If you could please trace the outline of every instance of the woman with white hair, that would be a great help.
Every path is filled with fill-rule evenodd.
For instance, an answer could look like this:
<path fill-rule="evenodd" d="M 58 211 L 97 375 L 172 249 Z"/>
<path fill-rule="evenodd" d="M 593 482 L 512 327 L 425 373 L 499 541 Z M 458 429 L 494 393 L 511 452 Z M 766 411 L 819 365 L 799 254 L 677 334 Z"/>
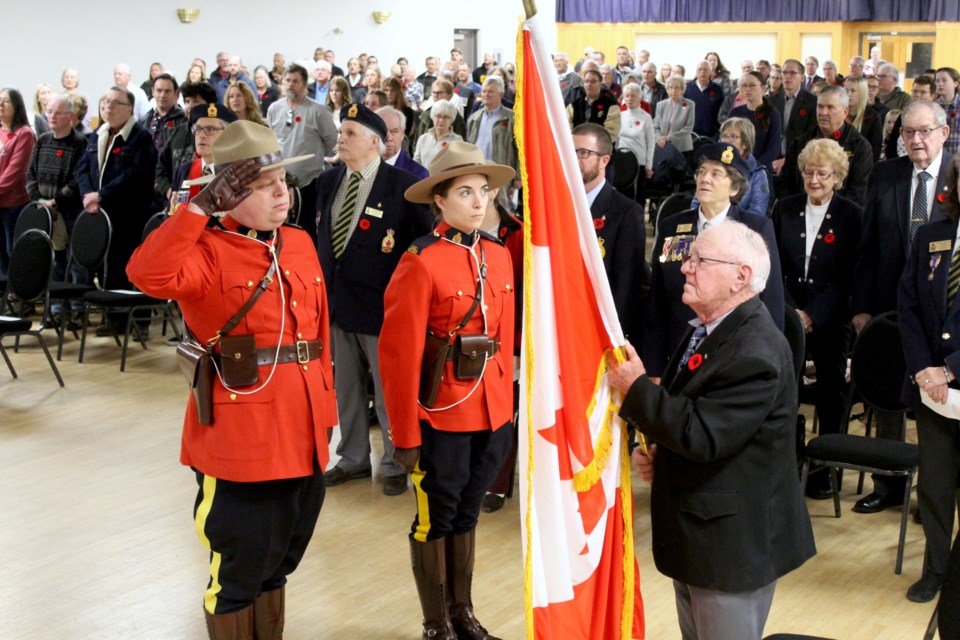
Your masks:
<path fill-rule="evenodd" d="M 690 153 L 693 149 L 693 140 L 692 135 L 695 118 L 695 104 L 690 100 L 684 99 L 683 95 L 685 88 L 684 79 L 678 76 L 672 76 L 667 80 L 666 87 L 668 95 L 668 100 L 662 100 L 658 103 L 654 120 L 657 139 L 656 143 L 661 149 L 672 143 L 679 152 Z"/>
<path fill-rule="evenodd" d="M 434 126 L 418 138 L 414 156 L 414 160 L 421 165 L 428 168 L 436 155 L 452 141 L 463 141 L 462 137 L 452 131 L 452 125 L 457 116 L 457 108 L 448 100 L 437 100 L 431 107 L 430 116 Z"/>
<path fill-rule="evenodd" d="M 642 107 L 642 91 L 640 85 L 630 82 L 623 87 L 623 98 L 626 109 L 621 112 L 621 125 L 618 143 L 621 148 L 629 149 L 636 157 L 640 168 L 635 191 L 635 200 L 642 203 L 645 198 L 644 187 L 645 181 L 653 176 L 653 160 L 656 143 L 653 120 L 649 114 Z"/>

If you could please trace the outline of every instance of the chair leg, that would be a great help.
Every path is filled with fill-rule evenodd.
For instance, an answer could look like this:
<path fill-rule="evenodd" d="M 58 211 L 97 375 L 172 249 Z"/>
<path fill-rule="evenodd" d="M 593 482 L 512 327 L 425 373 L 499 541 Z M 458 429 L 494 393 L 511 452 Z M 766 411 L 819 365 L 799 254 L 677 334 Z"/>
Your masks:
<path fill-rule="evenodd" d="M 912 470 L 908 475 L 905 485 L 903 502 L 897 555 L 895 569 L 895 573 L 899 576 L 902 572 L 902 563 L 904 552 L 905 539 L 910 505 L 910 498 L 914 477 L 914 473 Z"/>
<path fill-rule="evenodd" d="M 939 601 L 935 607 L 928 625 L 923 637 L 923 640 L 933 640 L 937 632 Z"/>
<path fill-rule="evenodd" d="M 809 474 L 810 460 L 807 456 L 805 458 L 802 466 L 800 482 L 801 486 L 801 491 L 805 492 Z"/>
<path fill-rule="evenodd" d="M 85 302 L 84 306 L 82 328 L 80 342 L 78 363 L 83 363 L 83 360 L 89 322 L 89 306 Z"/>
<path fill-rule="evenodd" d="M 15 379 L 19 378 L 6 351 L 1 342 L 0 343 L 0 354 L 3 358 L 13 378 Z"/>
<path fill-rule="evenodd" d="M 835 467 L 829 467 L 829 475 L 832 492 L 836 518 L 841 518 L 841 512 L 839 490 L 838 473 Z"/>
<path fill-rule="evenodd" d="M 45 341 L 39 331 L 31 331 L 30 334 L 36 337 L 60 386 L 64 387 L 65 385 L 60 373 L 48 349 Z"/>

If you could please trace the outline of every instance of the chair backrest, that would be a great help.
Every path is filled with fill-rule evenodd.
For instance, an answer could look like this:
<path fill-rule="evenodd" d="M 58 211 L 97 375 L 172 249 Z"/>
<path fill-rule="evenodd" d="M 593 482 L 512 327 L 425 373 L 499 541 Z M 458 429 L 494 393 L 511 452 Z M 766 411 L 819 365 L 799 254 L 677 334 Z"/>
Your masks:
<path fill-rule="evenodd" d="M 86 269 L 92 273 L 106 270 L 106 258 L 110 243 L 112 232 L 112 227 L 109 216 L 102 210 L 97 214 L 81 214 L 76 221 L 71 236 L 70 248 L 73 261 L 78 265 Z"/>
<path fill-rule="evenodd" d="M 300 217 L 302 204 L 302 195 L 299 187 L 293 187 L 293 196 L 290 203 L 290 211 L 288 215 L 288 223 L 298 226 Z"/>
<path fill-rule="evenodd" d="M 168 216 L 165 211 L 161 211 L 152 215 L 145 224 L 141 239 L 141 242 L 145 241 L 147 237 L 163 223 Z"/>
<path fill-rule="evenodd" d="M 53 245 L 49 236 L 41 230 L 29 229 L 23 233 L 14 244 L 10 258 L 8 272 L 8 291 L 14 294 L 21 300 L 31 302 L 44 298 L 50 286 L 54 257 Z"/>
<path fill-rule="evenodd" d="M 663 200 L 657 212 L 654 229 L 658 228 L 659 221 L 672 214 L 688 210 L 690 208 L 693 198 L 691 195 L 682 193 L 675 193 Z"/>
<path fill-rule="evenodd" d="M 14 231 L 13 240 L 15 243 L 26 230 L 34 229 L 42 231 L 48 235 L 52 235 L 52 217 L 48 208 L 39 202 L 29 202 L 21 211 L 16 221 Z"/>
<path fill-rule="evenodd" d="M 799 384 L 805 363 L 806 354 L 805 335 L 803 324 L 795 309 L 789 306 L 785 306 L 785 313 L 784 334 L 791 348 L 794 364 L 795 375 Z"/>
<path fill-rule="evenodd" d="M 861 331 L 854 344 L 851 359 L 851 378 L 864 401 L 875 408 L 886 411 L 897 412 L 907 409 L 900 401 L 901 392 L 906 370 L 906 365 L 895 311 L 890 311 L 874 317 Z"/>
<path fill-rule="evenodd" d="M 639 163 L 635 154 L 630 149 L 616 149 L 613 156 L 614 172 L 613 186 L 619 191 L 624 191 L 633 187 L 639 172 Z"/>

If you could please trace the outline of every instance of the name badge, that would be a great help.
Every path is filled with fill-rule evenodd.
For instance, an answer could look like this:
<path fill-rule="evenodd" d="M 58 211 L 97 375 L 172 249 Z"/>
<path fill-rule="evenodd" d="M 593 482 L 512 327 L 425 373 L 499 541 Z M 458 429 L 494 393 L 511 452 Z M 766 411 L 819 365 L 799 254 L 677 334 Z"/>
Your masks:
<path fill-rule="evenodd" d="M 364 213 L 369 216 L 377 218 L 383 218 L 383 211 L 381 210 L 370 207 L 366 207 Z"/>
<path fill-rule="evenodd" d="M 680 234 L 692 232 L 692 224 L 682 224 L 677 226 L 676 233 Z"/>
<path fill-rule="evenodd" d="M 929 252 L 932 253 L 946 251 L 950 251 L 952 247 L 952 242 L 949 240 L 942 240 L 929 243 Z"/>

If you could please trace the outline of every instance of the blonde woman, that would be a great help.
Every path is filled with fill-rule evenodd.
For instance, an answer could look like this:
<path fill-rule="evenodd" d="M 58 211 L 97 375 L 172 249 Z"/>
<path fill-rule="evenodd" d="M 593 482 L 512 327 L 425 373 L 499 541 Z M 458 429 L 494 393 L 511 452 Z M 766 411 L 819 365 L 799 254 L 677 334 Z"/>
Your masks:
<path fill-rule="evenodd" d="M 245 82 L 237 82 L 236 84 L 229 86 L 225 94 L 225 101 L 227 105 L 237 116 L 241 120 L 248 120 L 264 126 L 268 126 L 261 113 L 258 101 L 252 90 Z"/>
<path fill-rule="evenodd" d="M 859 131 L 864 138 L 870 143 L 874 153 L 874 161 L 879 161 L 884 137 L 883 124 L 878 110 L 874 107 L 869 99 L 869 90 L 867 81 L 864 76 L 845 78 L 844 84 L 849 100 L 849 112 L 846 121 Z"/>

